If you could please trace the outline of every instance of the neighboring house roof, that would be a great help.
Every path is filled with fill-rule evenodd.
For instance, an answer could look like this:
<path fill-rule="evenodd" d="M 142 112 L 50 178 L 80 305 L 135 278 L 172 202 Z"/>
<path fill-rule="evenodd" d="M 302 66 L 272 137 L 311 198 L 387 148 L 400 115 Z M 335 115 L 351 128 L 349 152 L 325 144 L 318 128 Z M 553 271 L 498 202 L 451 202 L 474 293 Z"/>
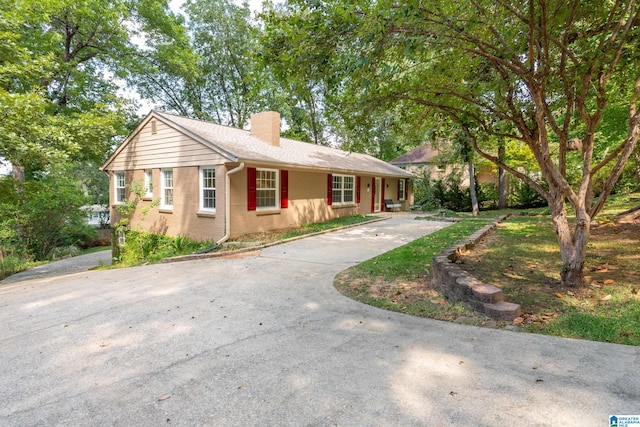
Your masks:
<path fill-rule="evenodd" d="M 426 143 L 412 150 L 405 153 L 397 158 L 390 161 L 391 164 L 400 166 L 413 165 L 421 165 L 433 162 L 433 160 L 439 155 L 438 151 L 432 148 L 430 143 Z"/>
<path fill-rule="evenodd" d="M 365 154 L 347 152 L 329 147 L 299 141 L 280 137 L 280 146 L 274 146 L 250 134 L 250 131 L 156 111 L 154 110 L 144 119 L 142 123 L 123 143 L 101 168 L 109 171 L 109 165 L 127 143 L 134 138 L 144 124 L 152 117 L 162 121 L 169 126 L 201 143 L 224 156 L 231 162 L 249 162 L 280 165 L 336 171 L 369 173 L 390 176 L 411 177 L 409 173 L 393 165 Z"/>

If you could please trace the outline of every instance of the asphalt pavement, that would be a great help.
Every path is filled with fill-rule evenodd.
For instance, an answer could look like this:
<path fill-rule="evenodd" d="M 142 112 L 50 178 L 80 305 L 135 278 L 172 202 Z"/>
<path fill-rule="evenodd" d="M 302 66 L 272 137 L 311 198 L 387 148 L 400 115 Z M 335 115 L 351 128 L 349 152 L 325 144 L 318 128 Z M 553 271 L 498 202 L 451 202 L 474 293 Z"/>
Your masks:
<path fill-rule="evenodd" d="M 52 277 L 65 275 L 73 273 L 86 271 L 101 265 L 110 265 L 112 261 L 112 255 L 110 250 L 105 250 L 63 259 L 28 269 L 10 276 L 0 281 L 0 287 L 7 284 L 38 278 Z"/>
<path fill-rule="evenodd" d="M 353 301 L 339 294 L 332 286 L 334 276 L 343 269 L 451 224 L 412 220 L 410 216 L 398 215 L 385 221 L 294 241 L 231 259 L 210 259 L 27 279 L 0 285 L 0 426 L 162 426 L 607 426 L 610 414 L 640 414 L 640 348 L 636 347 L 559 338 L 434 321 L 382 310 Z"/>

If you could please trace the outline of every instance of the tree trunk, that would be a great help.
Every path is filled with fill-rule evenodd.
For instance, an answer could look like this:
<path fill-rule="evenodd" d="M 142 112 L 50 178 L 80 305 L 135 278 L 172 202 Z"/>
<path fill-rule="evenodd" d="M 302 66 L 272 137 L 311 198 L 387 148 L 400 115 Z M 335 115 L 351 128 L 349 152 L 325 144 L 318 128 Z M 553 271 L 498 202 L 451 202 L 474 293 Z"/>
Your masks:
<path fill-rule="evenodd" d="M 634 152 L 635 158 L 635 162 L 636 182 L 636 187 L 639 191 L 640 189 L 640 145 L 636 145 L 636 148 Z"/>
<path fill-rule="evenodd" d="M 23 183 L 25 182 L 25 171 L 24 167 L 20 166 L 14 164 L 13 166 L 12 164 L 12 177 L 17 181 Z"/>
<path fill-rule="evenodd" d="M 498 209 L 506 209 L 507 205 L 507 174 L 505 170 L 501 167 L 499 167 L 498 172 L 498 192 L 499 196 L 498 205 Z M 505 150 L 504 139 L 501 139 L 499 144 L 498 151 L 498 159 L 500 162 L 504 162 L 506 154 Z"/>
<path fill-rule="evenodd" d="M 478 216 L 479 212 L 478 200 L 477 199 L 475 179 L 473 162 L 471 156 L 467 156 L 468 167 L 469 171 L 469 188 L 471 200 L 472 208 L 472 212 L 473 216 Z"/>
<path fill-rule="evenodd" d="M 561 258 L 563 263 L 560 274 L 562 285 L 566 287 L 575 288 L 585 286 L 584 273 L 584 267 L 590 230 L 590 219 L 584 207 L 579 207 L 576 211 L 576 225 L 572 232 L 567 216 L 566 208 L 564 197 L 561 195 L 555 195 L 555 200 L 549 201 L 556 233 L 560 249 Z"/>

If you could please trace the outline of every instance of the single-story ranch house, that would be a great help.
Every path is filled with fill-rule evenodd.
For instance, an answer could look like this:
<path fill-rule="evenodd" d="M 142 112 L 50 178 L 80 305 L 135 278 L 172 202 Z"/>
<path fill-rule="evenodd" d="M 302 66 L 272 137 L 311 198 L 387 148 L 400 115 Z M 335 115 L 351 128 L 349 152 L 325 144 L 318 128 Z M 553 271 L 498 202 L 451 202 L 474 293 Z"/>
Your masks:
<path fill-rule="evenodd" d="M 280 114 L 269 111 L 252 115 L 250 131 L 164 113 L 153 110 L 125 140 L 101 168 L 110 176 L 110 200 L 112 225 L 121 218 L 115 206 L 134 196 L 130 189 L 135 180 L 143 186 L 146 192 L 130 220 L 131 229 L 175 236 L 186 235 L 193 239 L 221 241 L 244 234 L 298 226 L 306 223 L 325 221 L 336 217 L 380 212 L 385 209 L 385 200 L 391 200 L 403 210 L 408 210 L 412 196 L 409 180 L 411 174 L 390 164 L 367 155 L 349 152 L 280 137 Z M 142 215 L 143 208 L 157 200 L 158 204 Z"/>

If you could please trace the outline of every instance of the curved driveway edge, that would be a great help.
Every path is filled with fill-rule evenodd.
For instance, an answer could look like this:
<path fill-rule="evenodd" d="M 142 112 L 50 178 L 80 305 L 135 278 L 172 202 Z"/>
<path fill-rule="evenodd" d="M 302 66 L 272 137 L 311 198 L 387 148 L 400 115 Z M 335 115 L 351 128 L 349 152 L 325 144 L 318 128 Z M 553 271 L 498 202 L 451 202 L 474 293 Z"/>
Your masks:
<path fill-rule="evenodd" d="M 85 271 L 101 265 L 110 265 L 112 261 L 112 254 L 111 250 L 104 250 L 88 254 L 72 257 L 52 262 L 23 271 L 12 275 L 0 281 L 0 287 L 6 284 L 39 278 L 51 277 L 75 273 Z"/>
<path fill-rule="evenodd" d="M 491 426 L 562 425 L 603 426 L 611 414 L 638 414 L 640 348 L 472 327 L 412 317 L 367 306 L 343 297 L 331 286 L 336 272 L 440 228 L 448 224 L 412 220 L 407 216 L 398 216 L 386 221 L 318 236 L 264 249 L 259 257 L 235 259 L 213 259 L 103 271 L 91 271 L 59 277 L 24 281 L 0 287 L 0 364 L 0 425 L 273 426 L 371 426 L 460 425 Z"/>

